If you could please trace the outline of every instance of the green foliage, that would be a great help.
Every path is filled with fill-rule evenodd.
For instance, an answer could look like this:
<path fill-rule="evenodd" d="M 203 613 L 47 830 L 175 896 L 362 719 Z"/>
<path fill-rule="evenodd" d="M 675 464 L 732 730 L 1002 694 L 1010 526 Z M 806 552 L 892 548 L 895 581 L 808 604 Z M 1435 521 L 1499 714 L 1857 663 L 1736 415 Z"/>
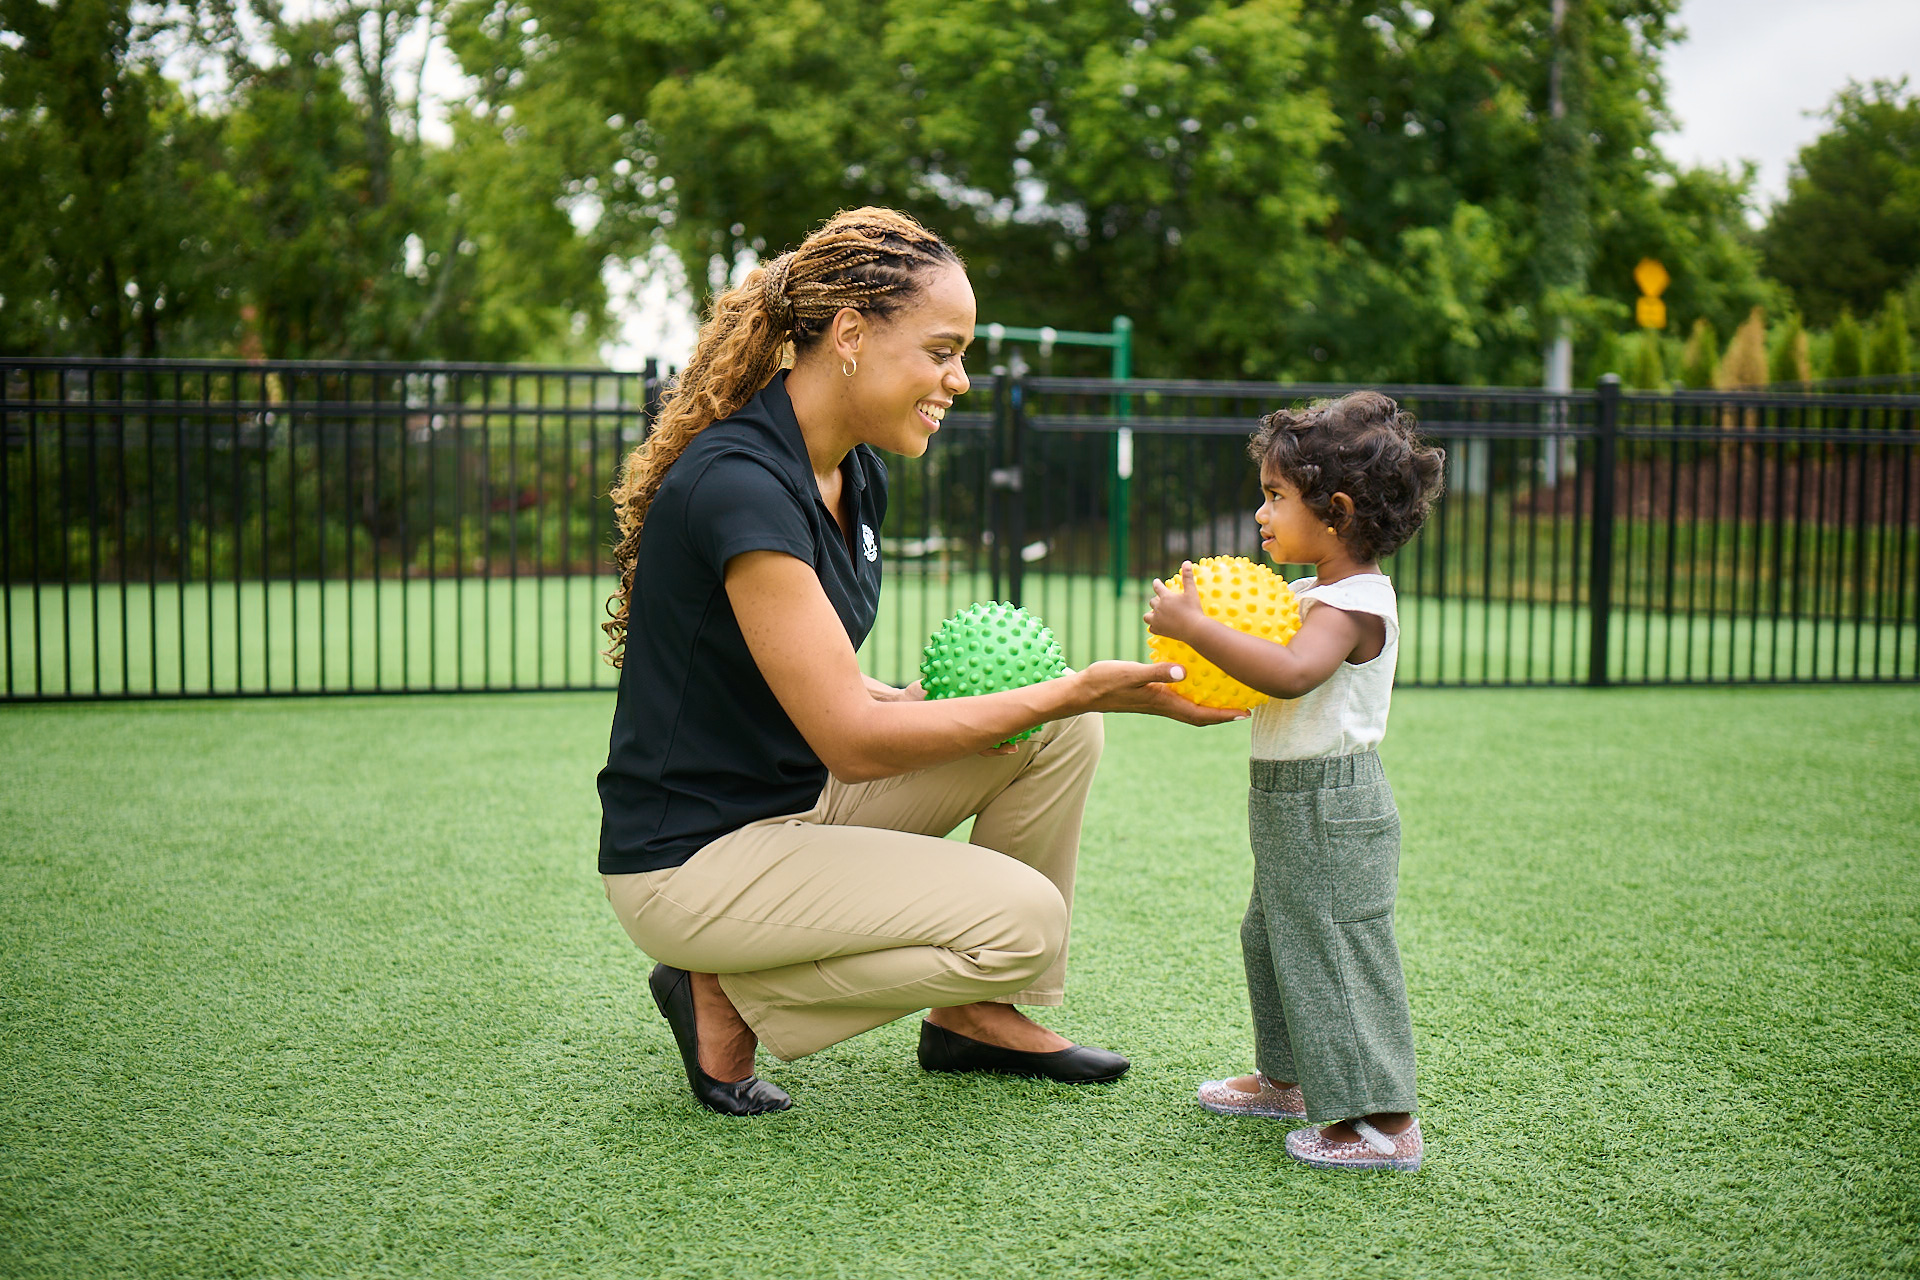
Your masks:
<path fill-rule="evenodd" d="M 1850 309 L 1843 308 L 1831 329 L 1829 353 L 1826 376 L 1833 378 L 1849 378 L 1861 376 L 1866 372 L 1866 357 L 1865 338 Z"/>
<path fill-rule="evenodd" d="M 1668 270 L 1671 281 L 1662 295 L 1671 332 L 1687 333 L 1699 317 L 1708 319 L 1717 333 L 1731 333 L 1756 305 L 1777 309 L 1779 288 L 1763 278 L 1755 234 L 1746 222 L 1755 174 L 1750 165 L 1737 175 L 1713 169 L 1659 172 L 1651 182 L 1618 184 L 1599 220 L 1600 237 L 1592 277 L 1592 292 L 1629 306 L 1639 293 L 1632 271 L 1642 258 L 1654 258 Z"/>
<path fill-rule="evenodd" d="M 1757 388 L 1768 382 L 1767 344 L 1767 325 L 1764 311 L 1757 306 L 1736 330 L 1714 372 L 1713 386 L 1723 388 Z"/>
<path fill-rule="evenodd" d="M 232 322 L 233 300 L 225 278 L 230 243 L 223 233 L 231 201 L 219 180 L 217 124 L 193 110 L 144 52 L 125 0 L 76 0 L 58 5 L 31 0 L 0 0 L 0 29 L 12 37 L 0 43 L 0 185 L 8 194 L 7 215 L 0 219 L 0 349 L 23 354 L 155 355 L 187 345 L 217 343 Z"/>
<path fill-rule="evenodd" d="M 1890 375 L 1907 373 L 1913 369 L 1911 343 L 1904 307 L 1898 295 L 1890 295 L 1874 322 L 1867 346 L 1865 372 L 1871 375 Z"/>
<path fill-rule="evenodd" d="M 529 173 L 508 130 L 462 120 L 450 148 L 433 148 L 405 129 L 395 101 L 399 45 L 412 29 L 413 10 L 375 6 L 348 8 L 333 17 L 273 28 L 278 59 L 243 82 L 228 121 L 228 143 L 245 213 L 240 235 L 254 323 L 264 352 L 275 356 L 506 359 L 524 355 L 556 331 L 590 339 L 604 324 L 594 238 L 576 236 L 548 172 Z M 526 201 L 529 189 L 547 189 L 548 199 Z"/>
<path fill-rule="evenodd" d="M 607 325 L 600 263 L 667 245 L 703 300 L 746 258 L 792 245 L 836 208 L 877 201 L 907 210 L 948 236 L 969 260 L 984 319 L 1096 330 L 1133 315 L 1140 373 L 1474 383 L 1535 381 L 1543 338 L 1572 324 L 1584 370 L 1621 362 L 1601 342 L 1627 322 L 1640 258 L 1661 260 L 1673 333 L 1704 319 L 1729 334 L 1755 306 L 1825 324 L 1846 304 L 1865 315 L 1902 287 L 1909 334 L 1920 316 L 1920 106 L 1900 82 L 1851 87 L 1834 102 L 1829 131 L 1803 151 L 1790 194 L 1763 234 L 1751 230 L 1753 171 L 1678 170 L 1658 150 L 1673 0 L 1564 0 L 1557 28 L 1552 0 L 1466 0 L 1425 9 L 1394 2 L 997 0 L 933 9 L 896 0 L 433 0 L 353 0 L 296 17 L 266 3 L 134 9 L 130 0 L 0 0 L 0 177 L 16 202 L 0 232 L 0 344 L 20 352 L 484 359 L 585 357 Z M 444 41 L 478 85 L 452 112 L 450 142 L 423 139 L 414 60 L 423 39 Z"/>
<path fill-rule="evenodd" d="M 0 0 L 0 26 L 15 36 L 0 52 L 0 179 L 22 204 L 0 233 L 0 341 L 8 350 L 55 354 L 508 359 L 567 335 L 583 354 L 605 323 L 598 239 L 576 233 L 548 172 L 519 163 L 508 128 L 465 120 L 449 148 L 427 146 L 400 98 L 401 44 L 434 22 L 431 12 L 379 0 L 292 22 L 275 9 L 194 11 L 164 30 L 138 28 L 127 0 L 86 0 L 52 7 L 33 0 Z M 165 50 L 177 48 L 220 65 L 221 95 L 192 102 L 160 70 Z"/>
<path fill-rule="evenodd" d="M 1645 329 L 1622 333 L 1602 328 L 1586 345 L 1587 355 L 1582 364 L 1581 385 L 1593 385 L 1605 374 L 1612 373 L 1620 376 L 1625 387 L 1638 390 L 1666 390 L 1669 385 L 1666 371 L 1668 355 L 1663 335 Z"/>
<path fill-rule="evenodd" d="M 1662 391 L 1668 389 L 1659 334 L 1651 332 L 1644 332 L 1636 336 L 1629 384 L 1636 389 Z"/>
<path fill-rule="evenodd" d="M 1801 150 L 1789 178 L 1787 199 L 1775 210 L 1761 237 L 1767 269 L 1790 289 L 1811 321 L 1830 322 L 1846 308 L 1867 315 L 1920 266 L 1920 98 L 1908 93 L 1905 79 L 1848 85 L 1828 108 L 1829 129 Z"/>
<path fill-rule="evenodd" d="M 1593 385 L 1607 373 L 1621 374 L 1626 364 L 1631 335 L 1616 333 L 1609 329 L 1602 329 L 1582 351 L 1582 374 L 1577 380 L 1578 385 Z"/>
<path fill-rule="evenodd" d="M 1808 336 L 1799 316 L 1796 312 L 1771 337 L 1768 347 L 1768 382 L 1773 383 L 1803 383 L 1811 381 L 1813 377 Z"/>
<path fill-rule="evenodd" d="M 1680 368 L 1680 380 L 1685 387 L 1692 389 L 1707 389 L 1714 386 L 1714 375 L 1719 363 L 1720 353 L 1714 325 L 1704 315 L 1695 320 L 1683 351 Z"/>
<path fill-rule="evenodd" d="M 906 209 L 938 228 L 971 260 L 986 315 L 1012 322 L 1103 329 L 1118 311 L 1135 315 L 1142 362 L 1248 370 L 1268 366 L 1281 335 L 1283 302 L 1309 293 L 1319 252 L 1309 228 L 1327 209 L 1316 166 L 1332 123 L 1323 94 L 1305 78 L 1306 42 L 1287 3 L 1197 7 L 1163 20 L 1104 3 L 1038 8 L 1012 0 L 936 10 L 913 5 L 746 3 L 711 12 L 665 3 L 626 3 L 601 12 L 540 0 L 529 10 L 546 40 L 534 46 L 501 5 L 465 10 L 459 47 L 470 65 L 524 65 L 524 79 L 487 90 L 523 120 L 549 122 L 561 104 L 597 102 L 578 151 L 599 153 L 595 174 L 617 221 L 665 238 L 702 296 L 741 252 L 774 252 L 799 240 L 833 208 L 876 200 Z"/>
<path fill-rule="evenodd" d="M 1135 317 L 1141 372 L 1483 381 L 1536 377 L 1541 314 L 1569 314 L 1588 327 L 1619 319 L 1622 303 L 1585 293 L 1586 247 L 1543 249 L 1537 210 L 1551 190 L 1541 166 L 1551 54 L 1550 3 L 1477 0 L 1432 12 L 1388 4 L 1301 7 L 1286 0 L 1122 6 L 1102 0 L 998 0 L 938 9 L 886 0 L 747 0 L 721 10 L 664 0 L 588 5 L 579 0 L 469 0 L 451 15 L 452 47 L 482 77 L 481 106 L 543 136 L 568 137 L 574 182 L 597 181 L 606 225 L 632 253 L 659 239 L 673 247 L 703 297 L 744 255 L 779 252 L 838 206 L 875 201 L 909 210 L 949 237 L 969 260 L 985 318 L 1100 330 L 1118 312 Z M 1565 45 L 1580 114 L 1555 134 L 1575 158 L 1569 225 L 1616 256 L 1643 251 L 1603 214 L 1665 167 L 1651 141 L 1660 101 L 1657 55 L 1667 40 L 1668 0 L 1633 0 L 1593 14 L 1576 2 Z M 1665 217 L 1674 225 L 1722 216 L 1676 201 Z M 1750 305 L 1756 290 L 1736 281 L 1730 316 Z M 1690 234 L 1738 260 L 1711 225 Z M 1564 281 L 1545 267 L 1566 260 L 1575 268 Z"/>

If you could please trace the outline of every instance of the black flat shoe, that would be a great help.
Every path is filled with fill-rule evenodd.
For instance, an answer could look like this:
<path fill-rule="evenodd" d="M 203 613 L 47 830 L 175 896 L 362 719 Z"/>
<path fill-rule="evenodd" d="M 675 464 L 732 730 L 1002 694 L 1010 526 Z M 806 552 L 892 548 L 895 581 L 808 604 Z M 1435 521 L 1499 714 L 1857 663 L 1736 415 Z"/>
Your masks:
<path fill-rule="evenodd" d="M 690 972 L 658 963 L 650 974 L 649 985 L 655 1001 L 676 1039 L 694 1099 L 712 1111 L 727 1115 L 751 1115 L 788 1109 L 792 1104 L 789 1096 L 781 1089 L 752 1075 L 738 1082 L 720 1082 L 707 1075 L 699 1066 L 694 1002 Z"/>
<path fill-rule="evenodd" d="M 923 1020 L 917 1057 L 924 1070 L 946 1072 L 985 1072 L 1046 1079 L 1067 1083 L 1102 1083 L 1116 1080 L 1130 1068 L 1129 1060 L 1117 1053 L 1083 1044 L 1052 1052 L 1027 1052 L 998 1047 L 966 1037 Z"/>

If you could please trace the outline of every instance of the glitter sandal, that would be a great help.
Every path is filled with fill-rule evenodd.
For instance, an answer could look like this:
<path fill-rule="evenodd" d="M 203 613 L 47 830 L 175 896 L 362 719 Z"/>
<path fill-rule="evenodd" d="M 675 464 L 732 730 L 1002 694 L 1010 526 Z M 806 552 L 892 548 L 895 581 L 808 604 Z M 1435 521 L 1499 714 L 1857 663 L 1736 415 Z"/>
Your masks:
<path fill-rule="evenodd" d="M 1306 1112 L 1301 1091 L 1298 1085 L 1280 1088 L 1262 1073 L 1256 1071 L 1254 1075 L 1260 1087 L 1257 1092 L 1249 1093 L 1232 1087 L 1230 1081 L 1205 1081 L 1197 1089 L 1197 1100 L 1206 1109 L 1222 1114 L 1287 1119 L 1306 1119 Z"/>
<path fill-rule="evenodd" d="M 1336 1142 L 1328 1140 L 1320 1128 L 1312 1127 L 1292 1131 L 1286 1137 L 1286 1147 L 1290 1156 L 1315 1168 L 1412 1171 L 1420 1168 L 1423 1156 L 1423 1145 L 1417 1118 L 1400 1134 L 1386 1135 L 1362 1118 L 1347 1121 L 1360 1136 L 1355 1142 Z"/>

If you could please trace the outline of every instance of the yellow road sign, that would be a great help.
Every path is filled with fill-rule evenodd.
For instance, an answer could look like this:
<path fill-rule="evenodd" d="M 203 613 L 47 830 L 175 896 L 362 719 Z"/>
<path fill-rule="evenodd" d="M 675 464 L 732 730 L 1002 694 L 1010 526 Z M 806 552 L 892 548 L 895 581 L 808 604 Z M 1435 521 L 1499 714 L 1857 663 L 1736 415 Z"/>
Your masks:
<path fill-rule="evenodd" d="M 1652 299 L 1658 299 L 1670 281 L 1669 273 L 1659 261 L 1649 258 L 1643 258 L 1634 269 L 1633 275 L 1643 294 Z"/>
<path fill-rule="evenodd" d="M 1667 321 L 1666 308 L 1664 302 L 1657 298 L 1644 296 L 1636 300 L 1636 320 L 1641 327 L 1652 329 L 1664 329 Z"/>

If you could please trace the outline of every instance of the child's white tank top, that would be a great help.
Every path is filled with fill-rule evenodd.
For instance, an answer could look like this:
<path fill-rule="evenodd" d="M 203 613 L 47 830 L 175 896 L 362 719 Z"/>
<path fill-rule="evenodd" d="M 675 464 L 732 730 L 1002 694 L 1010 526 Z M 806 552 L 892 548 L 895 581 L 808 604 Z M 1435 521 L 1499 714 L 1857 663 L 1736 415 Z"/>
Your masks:
<path fill-rule="evenodd" d="M 1323 604 L 1346 611 L 1378 615 L 1385 623 L 1385 640 L 1380 653 L 1366 663 L 1344 663 L 1324 683 L 1295 700 L 1274 698 L 1252 711 L 1252 758 L 1280 760 L 1303 759 L 1351 754 L 1372 749 L 1384 739 L 1395 672 L 1399 634 L 1396 597 L 1389 578 L 1382 574 L 1360 574 L 1320 586 L 1314 576 L 1290 583 L 1299 600 L 1303 624 L 1312 609 Z"/>

